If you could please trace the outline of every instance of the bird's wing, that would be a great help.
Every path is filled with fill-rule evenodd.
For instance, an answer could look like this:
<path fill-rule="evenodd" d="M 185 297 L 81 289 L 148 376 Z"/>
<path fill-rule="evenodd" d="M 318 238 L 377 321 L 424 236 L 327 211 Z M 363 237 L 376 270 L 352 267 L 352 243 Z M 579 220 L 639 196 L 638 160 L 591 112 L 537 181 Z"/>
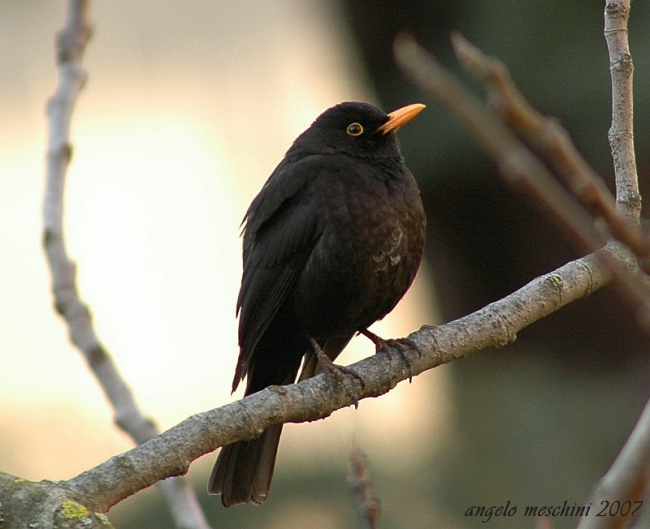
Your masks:
<path fill-rule="evenodd" d="M 320 165 L 312 156 L 296 162 L 284 162 L 276 169 L 250 207 L 245 217 L 243 278 L 236 308 L 240 314 L 239 333 L 240 353 L 233 383 L 233 391 L 244 377 L 259 341 L 293 286 L 322 231 L 315 206 L 315 197 L 310 192 L 309 182 Z"/>

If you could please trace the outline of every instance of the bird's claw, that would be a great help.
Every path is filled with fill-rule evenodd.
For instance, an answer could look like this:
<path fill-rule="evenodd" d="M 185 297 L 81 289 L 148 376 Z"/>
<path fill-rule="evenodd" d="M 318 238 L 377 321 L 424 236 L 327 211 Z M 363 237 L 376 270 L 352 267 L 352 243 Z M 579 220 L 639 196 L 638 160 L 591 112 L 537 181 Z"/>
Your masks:
<path fill-rule="evenodd" d="M 391 349 L 396 349 L 401 359 L 408 369 L 409 375 L 409 382 L 412 382 L 413 372 L 413 367 L 412 362 L 406 353 L 414 349 L 417 353 L 419 359 L 421 356 L 421 352 L 415 342 L 408 338 L 388 339 L 384 339 L 366 329 L 359 332 L 371 340 L 375 345 L 375 354 L 382 352 L 385 352 L 392 359 Z"/>
<path fill-rule="evenodd" d="M 357 409 L 359 398 L 354 390 L 345 378 L 346 375 L 350 376 L 355 379 L 360 383 L 362 388 L 365 388 L 365 383 L 361 376 L 353 370 L 344 366 L 335 364 L 322 350 L 316 341 L 310 338 L 311 343 L 317 358 L 319 367 L 321 371 L 325 371 L 329 375 L 335 378 L 344 386 L 346 393 Z"/>

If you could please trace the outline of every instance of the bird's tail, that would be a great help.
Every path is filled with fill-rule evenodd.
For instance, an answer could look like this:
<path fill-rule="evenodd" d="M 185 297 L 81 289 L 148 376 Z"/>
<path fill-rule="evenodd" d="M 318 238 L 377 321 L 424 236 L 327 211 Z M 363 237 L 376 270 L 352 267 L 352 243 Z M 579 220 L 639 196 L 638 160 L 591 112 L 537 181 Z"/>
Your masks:
<path fill-rule="evenodd" d="M 208 484 L 208 493 L 221 495 L 222 504 L 227 507 L 249 502 L 261 505 L 267 498 L 274 470 L 276 457 L 283 425 L 279 424 L 270 427 L 257 438 L 246 441 L 239 441 L 222 448 L 211 474 Z M 246 391 L 248 395 L 272 384 L 290 384 L 294 381 L 299 368 L 301 355 L 294 355 L 297 360 L 295 367 L 288 373 L 271 373 L 262 371 L 249 374 L 250 378 Z M 335 359 L 351 338 L 351 336 L 329 338 L 322 345 L 324 352 L 331 360 Z M 320 371 L 315 354 L 310 351 L 305 362 L 300 380 L 311 377 Z M 281 365 L 287 365 L 281 361 Z"/>
<path fill-rule="evenodd" d="M 222 448 L 211 474 L 208 484 L 208 491 L 212 494 L 221 494 L 222 504 L 226 507 L 248 502 L 259 504 L 263 503 L 267 497 L 271 482 L 281 433 L 283 424 L 279 424 L 268 428 L 260 437 L 246 441 L 239 441 Z"/>

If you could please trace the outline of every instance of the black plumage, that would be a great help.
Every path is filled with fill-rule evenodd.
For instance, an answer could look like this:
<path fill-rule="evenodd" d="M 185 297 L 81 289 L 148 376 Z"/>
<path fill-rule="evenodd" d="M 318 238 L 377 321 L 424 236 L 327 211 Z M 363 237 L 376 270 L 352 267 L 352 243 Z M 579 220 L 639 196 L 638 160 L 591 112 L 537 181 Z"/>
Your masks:
<path fill-rule="evenodd" d="M 423 105 L 411 105 L 388 114 L 368 103 L 346 102 L 326 110 L 293 144 L 251 204 L 244 218 L 243 245 L 243 276 L 238 300 L 240 353 L 233 382 L 233 392 L 246 377 L 246 396 L 270 386 L 295 382 L 302 360 L 306 358 L 301 378 L 312 376 L 318 369 L 310 339 L 314 340 L 329 359 L 334 360 L 356 333 L 362 331 L 391 311 L 412 283 L 422 258 L 425 235 L 425 217 L 418 187 L 409 170 L 405 167 L 394 132 L 422 110 Z M 269 428 L 257 439 L 237 442 L 222 448 L 210 478 L 209 492 L 222 495 L 222 502 L 226 507 L 249 501 L 259 504 L 266 499 L 271 482 L 282 425 Z"/>

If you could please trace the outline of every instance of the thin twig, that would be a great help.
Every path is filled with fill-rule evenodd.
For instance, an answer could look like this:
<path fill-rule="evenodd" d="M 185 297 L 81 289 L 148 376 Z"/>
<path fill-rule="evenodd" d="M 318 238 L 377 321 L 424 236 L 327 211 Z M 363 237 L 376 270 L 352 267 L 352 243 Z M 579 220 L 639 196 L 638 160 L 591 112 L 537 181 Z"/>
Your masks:
<path fill-rule="evenodd" d="M 115 411 L 115 422 L 138 443 L 142 443 L 156 436 L 158 432 L 154 423 L 143 415 L 136 405 L 132 392 L 120 374 L 110 355 L 100 341 L 93 326 L 89 309 L 80 299 L 76 283 L 76 267 L 67 254 L 63 231 L 63 200 L 66 174 L 71 158 L 70 127 L 73 110 L 79 93 L 86 81 L 87 75 L 81 64 L 86 45 L 92 34 L 92 29 L 88 20 L 89 0 L 70 0 L 64 29 L 57 35 L 57 64 L 60 74 L 59 85 L 47 104 L 47 114 L 49 118 L 49 136 L 47 150 L 46 183 L 43 217 L 44 224 L 43 243 L 52 277 L 52 288 L 56 309 L 63 317 L 68 327 L 70 339 L 83 355 L 90 369 L 94 374 Z M 170 507 L 178 528 L 209 529 L 191 487 L 182 480 L 175 483 L 162 483 L 160 487 Z"/>
<path fill-rule="evenodd" d="M 592 252 L 604 245 L 608 237 L 577 200 L 557 182 L 554 176 L 517 136 L 452 74 L 409 36 L 403 35 L 395 41 L 395 53 L 397 62 L 422 90 L 443 102 L 462 123 L 485 153 L 495 161 L 503 177 L 512 185 L 531 197 L 535 204 L 547 211 L 576 242 L 585 251 Z M 650 292 L 637 274 L 632 274 L 606 253 L 600 253 L 606 265 L 610 267 L 618 282 L 626 287 L 627 298 L 639 312 L 641 323 L 648 323 L 650 319 L 644 315 L 650 314 Z"/>
<path fill-rule="evenodd" d="M 632 138 L 631 61 L 627 44 L 627 28 L 621 25 L 627 21 L 630 6 L 609 2 L 606 9 L 606 17 L 615 17 L 605 34 L 616 44 L 616 52 L 610 47 L 614 107 L 612 128 L 609 135 L 616 169 L 617 189 L 617 205 L 623 215 L 618 213 L 605 187 L 575 150 L 565 131 L 542 117 L 527 104 L 511 82 L 503 65 L 487 58 L 461 37 L 454 37 L 457 55 L 493 89 L 491 100 L 500 115 L 534 145 L 558 171 L 566 177 L 573 191 L 591 210 L 605 219 L 612 233 L 631 246 L 639 257 L 646 258 L 649 254 L 647 234 L 637 226 L 639 199 Z M 396 44 L 397 60 L 420 86 L 440 99 L 460 118 L 482 147 L 497 163 L 506 178 L 539 200 L 546 201 L 544 205 L 573 230 L 582 244 L 587 246 L 597 239 L 598 232 L 591 221 L 571 217 L 565 209 L 571 201 L 552 203 L 552 174 L 539 167 L 539 162 L 517 141 L 506 127 L 493 117 L 471 97 L 459 82 L 413 41 L 404 38 Z M 592 503 L 599 506 L 602 501 L 636 501 L 644 495 L 648 470 L 650 466 L 650 403 L 616 462 L 594 490 Z M 638 306 L 648 310 L 648 289 L 639 277 L 626 273 L 621 266 L 612 266 L 612 259 L 603 260 L 626 287 L 626 291 Z M 580 528 L 616 528 L 625 526 L 629 520 L 621 517 L 602 517 L 590 516 L 581 519 Z M 527 167 L 514 171 L 504 160 L 516 156 L 525 161 Z M 573 207 L 582 208 L 576 201 Z"/>
<path fill-rule="evenodd" d="M 634 220 L 619 210 L 615 201 L 604 182 L 589 165 L 575 147 L 569 135 L 557 119 L 545 117 L 529 104 L 513 82 L 505 64 L 496 58 L 488 56 L 459 34 L 452 34 L 452 42 L 459 61 L 487 86 L 489 104 L 503 120 L 524 137 L 529 144 L 564 178 L 571 189 L 580 200 L 594 215 L 601 216 L 607 225 L 612 236 L 625 244 L 641 259 L 650 263 L 650 235 Z"/>
<path fill-rule="evenodd" d="M 347 479 L 349 485 L 357 500 L 360 513 L 368 528 L 369 529 L 380 529 L 380 503 L 375 495 L 373 490 L 369 466 L 367 457 L 360 449 L 355 440 L 351 438 L 348 459 L 349 457 L 349 471 Z"/>
<path fill-rule="evenodd" d="M 612 124 L 608 134 L 614 166 L 616 179 L 617 202 L 625 214 L 639 218 L 641 209 L 641 197 L 639 190 L 634 147 L 633 124 L 633 64 L 628 41 L 628 30 L 627 25 L 630 12 L 631 0 L 606 0 L 604 23 L 604 32 L 609 54 L 609 65 L 612 82 Z"/>
<path fill-rule="evenodd" d="M 630 0 L 618 1 L 607 0 L 605 10 L 605 38 L 608 46 L 612 84 L 612 125 L 608 135 L 612 152 L 616 178 L 617 202 L 622 211 L 629 216 L 636 219 L 640 215 L 641 197 L 639 192 L 633 141 L 632 58 L 629 51 L 627 24 L 630 11 Z M 641 500 L 647 495 L 650 464 L 650 401 L 648 401 L 632 433 L 611 467 L 595 486 L 590 501 L 595 505 L 614 501 L 634 503 Z M 618 516 L 592 516 L 581 520 L 578 529 L 609 529 L 626 527 L 633 519 Z"/>
<path fill-rule="evenodd" d="M 420 89 L 443 102 L 452 113 L 459 119 L 481 148 L 495 163 L 508 182 L 532 197 L 536 203 L 549 210 L 562 222 L 562 227 L 569 229 L 582 248 L 592 252 L 604 245 L 607 239 L 604 235 L 593 229 L 591 218 L 561 186 L 546 167 L 542 164 L 505 124 L 488 111 L 484 104 L 463 85 L 458 78 L 446 69 L 430 54 L 410 37 L 402 34 L 395 42 L 395 55 L 398 64 Z"/>

